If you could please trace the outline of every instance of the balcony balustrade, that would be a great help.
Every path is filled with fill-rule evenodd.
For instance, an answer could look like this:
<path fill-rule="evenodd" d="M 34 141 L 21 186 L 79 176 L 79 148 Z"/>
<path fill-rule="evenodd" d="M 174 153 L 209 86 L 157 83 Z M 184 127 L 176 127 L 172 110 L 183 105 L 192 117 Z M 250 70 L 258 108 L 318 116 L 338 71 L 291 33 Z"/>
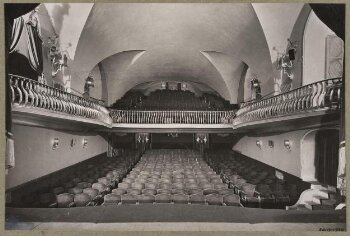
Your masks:
<path fill-rule="evenodd" d="M 10 84 L 10 91 L 11 101 L 14 106 L 20 107 L 37 108 L 66 114 L 79 117 L 101 121 L 105 123 L 111 123 L 111 119 L 108 110 L 98 102 L 91 101 L 55 88 L 49 86 L 30 79 L 15 75 L 9 74 Z"/>
<path fill-rule="evenodd" d="M 112 118 L 114 123 L 121 123 L 144 124 L 232 124 L 233 119 L 235 115 L 234 111 L 146 111 L 124 110 L 115 110 L 111 109 L 110 114 Z"/>
<path fill-rule="evenodd" d="M 338 78 L 339 79 L 330 79 L 321 81 L 301 87 L 279 95 L 257 101 L 253 101 L 241 104 L 240 109 L 236 112 L 236 116 L 233 122 L 234 126 L 250 122 L 285 116 L 289 116 L 298 114 L 324 110 L 340 110 L 340 101 L 342 90 L 342 79 Z"/>
<path fill-rule="evenodd" d="M 103 101 L 95 100 L 88 100 L 24 77 L 10 74 L 10 93 L 13 106 L 20 107 L 36 108 L 104 122 L 110 125 L 111 123 L 122 124 L 205 124 L 231 124 L 233 127 L 250 122 L 259 121 L 286 116 L 291 116 L 301 114 L 305 114 L 317 111 L 335 111 L 340 109 L 340 101 L 342 90 L 342 79 L 332 79 L 321 81 L 298 88 L 288 92 L 264 99 L 242 103 L 238 111 L 162 111 L 128 110 L 106 109 L 103 104 Z"/>

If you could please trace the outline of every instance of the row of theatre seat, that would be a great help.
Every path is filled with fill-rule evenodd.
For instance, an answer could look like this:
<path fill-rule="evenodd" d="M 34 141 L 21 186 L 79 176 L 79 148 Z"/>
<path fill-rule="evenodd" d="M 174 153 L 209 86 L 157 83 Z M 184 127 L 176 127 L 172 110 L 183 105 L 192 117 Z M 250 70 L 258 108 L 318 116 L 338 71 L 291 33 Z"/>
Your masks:
<path fill-rule="evenodd" d="M 127 109 L 150 110 L 228 110 L 230 107 L 230 103 L 222 98 L 216 95 L 210 94 L 204 94 L 200 97 L 196 96 L 193 92 L 189 91 L 175 90 L 169 90 L 165 89 L 163 90 L 157 90 L 152 92 L 147 96 L 146 96 L 139 92 L 135 91 L 126 93 L 122 98 L 112 105 L 112 108 L 121 109 Z"/>
<path fill-rule="evenodd" d="M 201 204 L 236 206 L 241 206 L 239 197 L 232 189 L 228 189 L 228 185 L 223 183 L 219 175 L 215 173 L 201 157 L 199 153 L 191 150 L 161 150 L 148 150 L 129 174 L 119 183 L 117 188 L 112 190 L 112 193 L 105 195 L 103 205 L 132 204 L 155 203 Z"/>
<path fill-rule="evenodd" d="M 52 208 L 56 207 L 61 208 L 80 206 L 93 206 L 103 204 L 103 197 L 111 191 L 117 184 L 131 169 L 135 164 L 139 158 L 139 154 L 134 151 L 128 151 L 118 157 L 109 158 L 105 157 L 100 157 L 92 163 L 85 163 L 70 171 L 70 173 L 62 173 L 61 178 L 57 178 L 46 186 L 42 186 L 38 191 L 25 194 L 21 199 L 21 203 L 16 206 L 31 207 L 40 207 L 44 208 L 48 207 Z"/>
<path fill-rule="evenodd" d="M 219 173 L 224 182 L 228 184 L 230 188 L 234 190 L 234 193 L 240 196 L 242 205 L 248 207 L 275 208 L 284 208 L 289 205 L 293 205 L 298 199 L 302 191 L 302 183 L 289 183 L 285 180 L 276 177 L 275 169 L 265 167 L 256 161 L 248 158 L 238 153 L 233 153 L 230 151 L 223 151 L 219 152 L 207 152 L 206 157 L 209 163 L 217 173 Z"/>
<path fill-rule="evenodd" d="M 57 178 L 47 186 L 38 191 L 25 194 L 17 206 L 22 207 L 57 207 L 62 208 L 78 206 L 85 206 L 129 204 L 162 203 L 197 204 L 274 208 L 284 208 L 295 203 L 303 190 L 297 184 L 278 179 L 272 170 L 260 165 L 256 161 L 229 151 L 205 152 L 205 161 L 198 152 L 192 150 L 174 149 L 147 150 L 142 156 L 134 151 L 125 152 L 118 158 L 101 157 L 90 163 L 85 163 L 67 173 L 61 174 L 62 178 Z"/>

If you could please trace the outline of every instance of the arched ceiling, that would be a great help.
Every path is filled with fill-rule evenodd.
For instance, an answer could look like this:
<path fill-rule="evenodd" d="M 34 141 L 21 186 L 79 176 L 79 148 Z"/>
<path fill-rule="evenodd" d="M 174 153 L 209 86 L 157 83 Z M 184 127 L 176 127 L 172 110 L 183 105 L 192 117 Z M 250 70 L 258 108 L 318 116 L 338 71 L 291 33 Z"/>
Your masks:
<path fill-rule="evenodd" d="M 251 4 L 246 3 L 238 4 L 164 4 L 139 4 L 107 4 L 99 3 L 94 5 L 86 22 L 78 43 L 72 68 L 73 74 L 72 86 L 83 89 L 84 80 L 90 72 L 98 63 L 102 63 L 103 67 L 107 74 L 109 101 L 113 101 L 123 95 L 126 91 L 139 84 L 152 81 L 168 80 L 189 81 L 203 83 L 209 86 L 233 103 L 237 103 L 237 90 L 244 63 L 258 76 L 262 83 L 262 94 L 269 92 L 263 85 L 272 80 L 272 66 L 270 54 L 263 30 Z"/>

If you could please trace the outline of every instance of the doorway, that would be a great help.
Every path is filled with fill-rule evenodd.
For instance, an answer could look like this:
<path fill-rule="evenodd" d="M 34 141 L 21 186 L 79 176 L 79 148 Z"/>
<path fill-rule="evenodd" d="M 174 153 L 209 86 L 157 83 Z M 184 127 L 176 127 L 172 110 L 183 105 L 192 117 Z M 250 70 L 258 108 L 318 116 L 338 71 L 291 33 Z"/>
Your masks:
<path fill-rule="evenodd" d="M 334 130 L 328 129 L 330 130 L 321 130 L 316 133 L 315 140 L 315 157 L 316 175 L 319 182 L 325 184 L 333 186 L 337 186 L 337 172 L 338 168 L 339 134 L 339 130 Z"/>

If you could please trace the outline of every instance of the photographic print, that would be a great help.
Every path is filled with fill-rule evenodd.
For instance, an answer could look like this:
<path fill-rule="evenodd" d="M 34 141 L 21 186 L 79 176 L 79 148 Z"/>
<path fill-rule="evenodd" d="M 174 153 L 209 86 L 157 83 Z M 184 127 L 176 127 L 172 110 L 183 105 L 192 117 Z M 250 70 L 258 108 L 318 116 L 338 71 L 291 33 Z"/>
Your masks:
<path fill-rule="evenodd" d="M 39 230 L 158 231 L 346 231 L 345 91 L 345 4 L 279 3 L 42 3 L 4 3 L 5 54 L 6 138 L 5 173 L 5 230 Z"/>

